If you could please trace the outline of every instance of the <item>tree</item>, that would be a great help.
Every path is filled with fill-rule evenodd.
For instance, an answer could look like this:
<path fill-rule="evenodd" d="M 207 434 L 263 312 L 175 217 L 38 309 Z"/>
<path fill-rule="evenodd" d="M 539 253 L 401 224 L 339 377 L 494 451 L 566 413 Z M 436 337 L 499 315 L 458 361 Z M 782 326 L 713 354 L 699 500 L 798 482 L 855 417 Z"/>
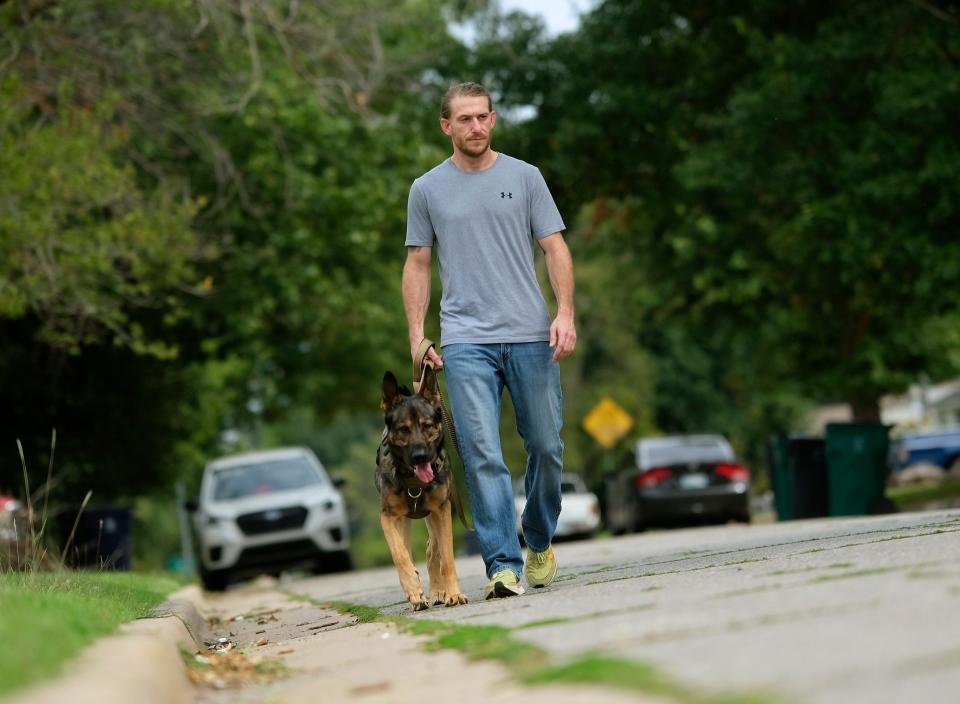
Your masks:
<path fill-rule="evenodd" d="M 942 319 L 957 313 L 956 302 L 944 294 L 960 274 L 956 235 L 960 219 L 960 167 L 956 161 L 960 138 L 955 128 L 960 98 L 956 59 L 960 54 L 960 32 L 910 4 L 902 3 L 881 14 L 869 3 L 850 3 L 824 15 L 810 35 L 759 26 L 741 27 L 757 69 L 732 90 L 724 110 L 703 120 L 707 139 L 680 165 L 679 172 L 697 202 L 679 235 L 691 252 L 713 251 L 721 267 L 700 268 L 688 256 L 678 256 L 677 274 L 700 269 L 695 280 L 705 311 L 730 310 L 771 330 L 770 346 L 757 351 L 787 358 L 787 367 L 806 380 L 813 392 L 849 400 L 858 419 L 878 420 L 880 395 L 901 391 L 922 373 L 942 367 L 953 338 L 935 334 Z"/>
<path fill-rule="evenodd" d="M 38 333 L 42 342 L 74 354 L 83 346 L 105 341 L 141 352 L 168 356 L 174 351 L 161 341 L 148 338 L 132 313 L 139 309 L 164 308 L 171 318 L 183 312 L 179 304 L 167 297 L 172 290 L 195 288 L 192 267 L 194 240 L 190 225 L 195 209 L 192 203 L 164 189 L 145 190 L 138 185 L 134 169 L 122 159 L 127 135 L 113 117 L 114 96 L 84 109 L 68 104 L 55 118 L 31 124 L 29 104 L 23 86 L 10 79 L 0 86 L 0 98 L 7 107 L 0 125 L 0 192 L 4 203 L 0 211 L 0 315 L 14 320 L 31 314 L 40 321 Z M 63 84 L 59 98 L 69 103 L 70 85 Z"/>
<path fill-rule="evenodd" d="M 219 449 L 219 431 L 280 417 L 300 404 L 311 404 L 321 421 L 342 407 L 376 406 L 376 385 L 388 355 L 407 356 L 399 296 L 403 210 L 410 177 L 437 153 L 424 139 L 416 107 L 436 90 L 424 68 L 451 45 L 442 0 L 285 3 L 223 0 L 62 3 L 21 0 L 0 5 L 0 27 L 6 40 L 0 71 L 2 84 L 3 197 L 15 206 L 1 216 L 0 313 L 0 378 L 7 390 L 0 416 L 6 444 L 19 436 L 37 458 L 57 425 L 64 476 L 82 491 L 95 485 L 100 499 L 162 487 Z M 12 452 L 0 461 L 0 484 L 16 486 L 20 465 Z M 458 3 L 466 13 L 482 3 Z M 51 173 L 67 188 L 53 189 Z"/>
<path fill-rule="evenodd" d="M 580 32 L 545 47 L 536 87 L 522 99 L 537 107 L 537 116 L 514 135 L 515 145 L 541 159 L 567 210 L 589 205 L 584 235 L 606 238 L 605 255 L 621 273 L 620 284 L 632 290 L 637 341 L 648 346 L 652 336 L 680 325 L 686 340 L 724 339 L 725 368 L 746 365 L 754 392 L 779 386 L 800 388 L 807 397 L 850 400 L 858 418 L 876 419 L 880 394 L 900 391 L 920 373 L 945 374 L 957 370 L 949 321 L 956 320 L 957 306 L 945 292 L 957 278 L 957 166 L 958 34 L 948 7 L 931 3 L 898 3 L 882 12 L 866 2 L 637 2 L 606 0 L 585 18 Z"/>

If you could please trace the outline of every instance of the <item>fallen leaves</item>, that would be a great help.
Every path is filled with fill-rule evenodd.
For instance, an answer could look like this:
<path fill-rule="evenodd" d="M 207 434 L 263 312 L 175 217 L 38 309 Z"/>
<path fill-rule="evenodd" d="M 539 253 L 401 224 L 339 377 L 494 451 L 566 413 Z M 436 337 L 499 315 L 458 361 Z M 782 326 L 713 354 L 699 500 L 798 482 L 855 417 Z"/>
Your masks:
<path fill-rule="evenodd" d="M 193 684 L 219 689 L 235 688 L 271 681 L 286 674 L 287 667 L 278 659 L 245 653 L 235 647 L 233 643 L 223 637 L 209 647 L 208 653 L 198 652 L 191 654 L 184 653 L 188 677 Z M 253 645 L 260 646 L 268 644 L 267 638 L 262 638 Z"/>

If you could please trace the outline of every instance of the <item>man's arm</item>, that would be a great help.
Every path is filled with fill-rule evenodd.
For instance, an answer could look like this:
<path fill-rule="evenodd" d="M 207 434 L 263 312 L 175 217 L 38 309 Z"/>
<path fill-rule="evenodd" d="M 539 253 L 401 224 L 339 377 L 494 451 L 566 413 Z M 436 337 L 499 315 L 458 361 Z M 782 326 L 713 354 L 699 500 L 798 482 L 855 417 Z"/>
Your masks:
<path fill-rule="evenodd" d="M 557 315 L 550 327 L 550 346 L 555 348 L 553 359 L 557 361 L 570 355 L 574 350 L 577 338 L 574 320 L 574 281 L 572 257 L 561 233 L 558 232 L 537 240 L 545 254 L 545 261 L 551 284 L 557 303 Z"/>
<path fill-rule="evenodd" d="M 430 300 L 431 288 L 431 264 L 432 248 L 424 246 L 409 246 L 402 276 L 402 293 L 407 322 L 411 356 L 415 357 L 417 349 L 424 337 L 424 323 Z M 435 349 L 431 349 L 427 357 L 438 366 L 442 366 L 442 359 Z"/>

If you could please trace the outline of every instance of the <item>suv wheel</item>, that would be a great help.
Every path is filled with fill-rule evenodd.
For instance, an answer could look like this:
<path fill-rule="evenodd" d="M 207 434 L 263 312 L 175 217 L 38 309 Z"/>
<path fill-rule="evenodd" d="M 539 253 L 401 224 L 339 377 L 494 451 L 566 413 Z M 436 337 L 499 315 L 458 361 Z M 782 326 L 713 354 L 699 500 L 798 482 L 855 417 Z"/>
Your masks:
<path fill-rule="evenodd" d="M 211 570 L 209 571 L 200 569 L 200 579 L 205 590 L 210 591 L 225 591 L 229 576 L 228 572 L 224 570 Z"/>
<path fill-rule="evenodd" d="M 312 573 L 318 575 L 348 571 L 353 568 L 352 558 L 348 551 L 338 551 L 324 554 L 317 559 L 312 568 Z"/>

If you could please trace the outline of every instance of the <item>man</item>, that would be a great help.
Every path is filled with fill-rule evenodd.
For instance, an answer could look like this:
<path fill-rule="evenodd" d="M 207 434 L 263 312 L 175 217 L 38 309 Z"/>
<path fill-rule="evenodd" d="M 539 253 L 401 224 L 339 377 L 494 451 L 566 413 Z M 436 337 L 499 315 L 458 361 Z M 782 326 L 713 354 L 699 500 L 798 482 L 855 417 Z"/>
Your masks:
<path fill-rule="evenodd" d="M 576 343 L 573 297 L 574 287 L 572 257 L 561 234 L 565 226 L 538 168 L 491 149 L 491 135 L 497 119 L 488 91 L 473 82 L 451 86 L 441 102 L 440 128 L 452 140 L 453 156 L 414 181 L 409 194 L 406 245 L 408 249 L 402 284 L 412 355 L 424 338 L 424 322 L 430 300 L 432 247 L 438 250 L 442 289 L 440 310 L 442 357 L 431 349 L 429 359 L 446 369 L 447 387 L 460 443 L 477 538 L 489 581 L 484 592 L 487 599 L 522 594 L 521 570 L 529 586 L 542 587 L 552 583 L 558 568 L 551 544 L 560 509 L 562 399 L 558 362 L 572 353 Z M 527 503 L 521 519 L 528 550 L 525 564 L 515 527 L 515 507 L 510 473 L 502 458 L 499 431 L 503 387 L 507 387 L 516 412 L 517 426 L 528 456 L 524 480 Z M 534 241 L 542 248 L 558 312 L 552 323 L 534 271 Z"/>

